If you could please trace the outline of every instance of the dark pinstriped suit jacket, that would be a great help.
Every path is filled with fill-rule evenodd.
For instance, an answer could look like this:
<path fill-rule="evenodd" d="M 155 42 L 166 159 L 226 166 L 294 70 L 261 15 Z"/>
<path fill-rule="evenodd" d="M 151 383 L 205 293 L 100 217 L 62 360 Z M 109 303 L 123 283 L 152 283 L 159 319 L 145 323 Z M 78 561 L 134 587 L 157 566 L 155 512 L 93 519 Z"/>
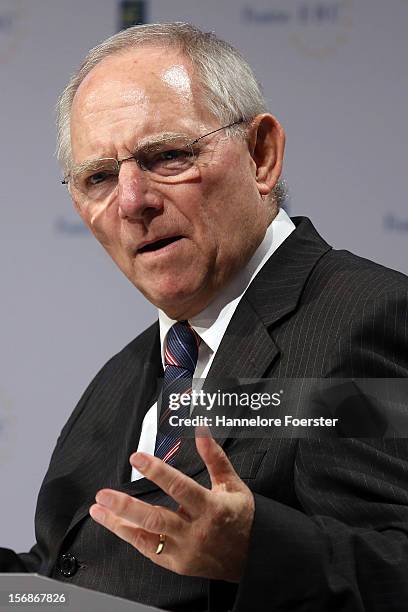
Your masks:
<path fill-rule="evenodd" d="M 160 568 L 91 520 L 87 511 L 100 487 L 113 487 L 152 503 L 173 507 L 173 502 L 151 483 L 144 480 L 130 483 L 129 455 L 136 448 L 143 417 L 155 398 L 157 379 L 161 374 L 158 325 L 153 325 L 108 362 L 91 383 L 61 433 L 39 496 L 36 518 L 37 543 L 30 553 L 19 555 L 3 549 L 0 553 L 0 568 L 4 571 L 35 571 L 76 584 L 175 611 L 224 610 L 294 610 L 308 612 L 394 611 L 408 609 L 408 440 L 339 439 L 311 440 L 226 438 L 222 444 L 238 472 L 255 494 L 256 508 L 247 566 L 239 586 L 180 576 Z M 213 362 L 210 377 L 408 377 L 408 278 L 344 251 L 334 251 L 323 241 L 307 218 L 295 219 L 297 227 L 260 272 L 242 299 Z M 185 442 L 175 465 L 207 487 L 209 479 L 191 440 Z M 73 577 L 63 578 L 56 567 L 61 553 L 72 553 L 81 565 Z"/>

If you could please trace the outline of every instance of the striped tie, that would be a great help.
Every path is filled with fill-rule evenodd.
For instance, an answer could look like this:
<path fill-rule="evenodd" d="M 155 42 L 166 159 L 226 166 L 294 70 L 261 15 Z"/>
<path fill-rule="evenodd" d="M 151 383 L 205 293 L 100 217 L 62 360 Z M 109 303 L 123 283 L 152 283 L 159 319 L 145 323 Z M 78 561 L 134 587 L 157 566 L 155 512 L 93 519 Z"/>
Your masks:
<path fill-rule="evenodd" d="M 165 368 L 161 401 L 161 408 L 154 455 L 171 464 L 181 445 L 182 426 L 171 426 L 168 419 L 172 415 L 177 415 L 178 419 L 189 417 L 190 412 L 190 405 L 180 405 L 176 411 L 172 411 L 169 407 L 171 394 L 181 395 L 186 393 L 191 394 L 192 380 L 198 357 L 199 337 L 186 321 L 180 321 L 172 326 L 167 335 L 165 354 Z"/>

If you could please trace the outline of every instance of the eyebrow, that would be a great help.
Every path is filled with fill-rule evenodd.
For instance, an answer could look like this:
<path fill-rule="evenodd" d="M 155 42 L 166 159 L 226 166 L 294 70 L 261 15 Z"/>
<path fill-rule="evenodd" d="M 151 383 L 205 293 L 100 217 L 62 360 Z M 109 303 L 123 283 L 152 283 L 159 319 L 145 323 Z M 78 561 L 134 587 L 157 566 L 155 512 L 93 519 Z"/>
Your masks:
<path fill-rule="evenodd" d="M 195 138 L 184 133 L 170 132 L 165 132 L 153 138 L 149 137 L 141 140 L 133 151 L 134 156 L 135 155 L 142 150 L 147 151 L 154 151 L 155 148 L 166 142 L 170 142 L 182 138 L 187 140 Z M 103 158 L 98 158 L 87 160 L 76 165 L 71 169 L 71 175 L 97 170 L 101 167 L 101 162 L 111 160 L 118 159 L 113 157 L 101 157 Z"/>

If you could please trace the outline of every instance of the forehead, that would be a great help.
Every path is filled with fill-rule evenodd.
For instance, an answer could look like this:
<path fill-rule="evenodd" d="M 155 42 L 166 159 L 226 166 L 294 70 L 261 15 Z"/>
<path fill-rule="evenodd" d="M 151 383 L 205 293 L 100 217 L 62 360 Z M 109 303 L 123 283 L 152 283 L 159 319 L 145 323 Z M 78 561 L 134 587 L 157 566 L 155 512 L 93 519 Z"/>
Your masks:
<path fill-rule="evenodd" d="M 140 138 L 172 128 L 192 130 L 208 119 L 208 113 L 202 104 L 198 85 L 190 61 L 177 50 L 147 47 L 107 57 L 94 67 L 80 85 L 75 95 L 71 113 L 71 136 L 74 158 L 79 149 L 88 148 L 87 155 L 108 145 L 109 139 L 118 143 L 119 134 L 125 139 L 129 136 L 128 131 L 136 132 Z"/>

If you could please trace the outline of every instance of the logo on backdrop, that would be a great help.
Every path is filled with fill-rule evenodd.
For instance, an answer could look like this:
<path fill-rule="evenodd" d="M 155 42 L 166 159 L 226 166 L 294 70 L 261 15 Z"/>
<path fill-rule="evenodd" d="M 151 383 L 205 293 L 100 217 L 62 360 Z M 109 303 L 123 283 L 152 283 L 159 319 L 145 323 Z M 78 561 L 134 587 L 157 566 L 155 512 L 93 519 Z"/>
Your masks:
<path fill-rule="evenodd" d="M 22 10 L 22 0 L 1 0 L 0 7 L 0 64 L 8 61 L 16 49 L 21 38 Z"/>
<path fill-rule="evenodd" d="M 83 236 L 87 237 L 91 235 L 89 230 L 85 224 L 78 218 L 71 217 L 59 215 L 56 218 L 54 222 L 54 229 L 55 233 L 64 235 L 68 237 L 74 237 Z"/>
<path fill-rule="evenodd" d="M 391 232 L 408 233 L 408 217 L 403 218 L 394 213 L 389 213 L 383 217 L 383 223 L 385 230 Z"/>
<path fill-rule="evenodd" d="M 146 23 L 147 11 L 146 0 L 121 0 L 119 3 L 119 9 L 118 30 L 125 29 L 134 25 Z"/>
<path fill-rule="evenodd" d="M 10 447 L 11 449 L 14 429 L 14 418 L 12 412 L 12 402 L 3 388 L 0 386 L 0 463 L 2 463 L 7 457 Z"/>
<path fill-rule="evenodd" d="M 263 27 L 285 28 L 288 32 L 290 43 L 304 56 L 320 58 L 332 55 L 342 46 L 347 43 L 349 32 L 352 26 L 353 0 L 290 0 L 292 1 L 283 0 L 273 3 L 273 7 L 257 7 L 255 3 L 245 5 L 242 10 L 242 18 L 246 23 Z"/>

